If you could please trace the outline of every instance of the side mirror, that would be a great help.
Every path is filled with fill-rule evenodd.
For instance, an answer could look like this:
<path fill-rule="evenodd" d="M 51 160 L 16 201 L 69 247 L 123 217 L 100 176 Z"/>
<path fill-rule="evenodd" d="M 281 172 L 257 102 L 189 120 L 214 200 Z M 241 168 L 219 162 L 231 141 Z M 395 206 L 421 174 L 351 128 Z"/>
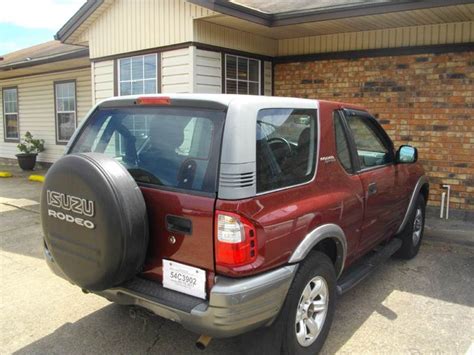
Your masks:
<path fill-rule="evenodd" d="M 401 145 L 396 154 L 396 162 L 399 163 L 413 163 L 417 161 L 418 157 L 418 153 L 417 148 L 413 147 L 409 145 Z"/>

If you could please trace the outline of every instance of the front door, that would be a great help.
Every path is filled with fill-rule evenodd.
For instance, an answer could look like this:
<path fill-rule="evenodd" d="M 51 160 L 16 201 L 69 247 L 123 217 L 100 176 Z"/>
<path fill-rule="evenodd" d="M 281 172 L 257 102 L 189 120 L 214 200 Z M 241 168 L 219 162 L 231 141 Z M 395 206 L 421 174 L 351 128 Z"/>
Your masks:
<path fill-rule="evenodd" d="M 387 135 L 373 117 L 362 111 L 346 110 L 345 115 L 348 127 L 352 137 L 352 144 L 358 167 L 358 175 L 364 188 L 365 208 L 359 250 L 363 253 L 372 248 L 382 240 L 395 232 L 398 217 L 403 206 L 399 188 L 400 180 L 395 161 L 393 145 Z"/>

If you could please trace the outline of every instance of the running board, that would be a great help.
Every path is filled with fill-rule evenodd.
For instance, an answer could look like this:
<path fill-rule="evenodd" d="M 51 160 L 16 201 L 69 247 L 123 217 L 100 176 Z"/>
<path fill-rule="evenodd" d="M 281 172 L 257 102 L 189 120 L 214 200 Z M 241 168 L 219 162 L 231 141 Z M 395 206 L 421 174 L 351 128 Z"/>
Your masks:
<path fill-rule="evenodd" d="M 368 276 L 382 263 L 392 256 L 402 245 L 402 241 L 398 238 L 394 238 L 387 244 L 380 247 L 380 249 L 374 251 L 346 271 L 340 278 L 337 285 L 337 291 L 338 295 L 342 295 L 354 287 Z"/>

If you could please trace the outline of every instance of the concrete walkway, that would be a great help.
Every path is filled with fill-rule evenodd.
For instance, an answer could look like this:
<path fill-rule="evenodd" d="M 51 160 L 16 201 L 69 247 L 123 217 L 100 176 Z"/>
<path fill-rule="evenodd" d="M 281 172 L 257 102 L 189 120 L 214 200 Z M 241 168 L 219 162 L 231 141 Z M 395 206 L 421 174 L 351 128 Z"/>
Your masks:
<path fill-rule="evenodd" d="M 35 354 L 89 354 L 93 353 L 110 354 L 199 354 L 194 345 L 197 335 L 182 329 L 178 324 L 143 313 L 129 315 L 129 308 L 112 304 L 98 296 L 83 294 L 80 289 L 53 275 L 42 260 L 42 233 L 38 211 L 38 206 L 41 183 L 29 182 L 26 174 L 18 173 L 12 178 L 0 179 L 0 320 L 0 353 Z M 474 248 L 472 241 L 473 224 L 459 223 L 430 220 L 419 256 L 411 261 L 390 260 L 364 282 L 339 299 L 333 325 L 323 354 L 344 353 L 443 353 L 458 354 L 473 353 L 474 327 Z M 212 340 L 206 354 L 240 354 L 247 351 L 239 338 L 222 340 Z"/>

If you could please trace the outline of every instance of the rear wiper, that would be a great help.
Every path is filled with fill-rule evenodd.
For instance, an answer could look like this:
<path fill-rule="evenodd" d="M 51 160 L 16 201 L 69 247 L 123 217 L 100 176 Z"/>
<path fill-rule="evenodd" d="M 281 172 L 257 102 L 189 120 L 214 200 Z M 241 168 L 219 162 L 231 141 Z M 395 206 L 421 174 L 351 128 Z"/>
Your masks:
<path fill-rule="evenodd" d="M 137 167 L 133 167 L 135 168 L 127 168 L 128 171 L 136 181 L 147 183 L 151 183 L 159 185 L 163 185 L 159 178 L 158 178 L 152 173 L 145 169 Z"/>

